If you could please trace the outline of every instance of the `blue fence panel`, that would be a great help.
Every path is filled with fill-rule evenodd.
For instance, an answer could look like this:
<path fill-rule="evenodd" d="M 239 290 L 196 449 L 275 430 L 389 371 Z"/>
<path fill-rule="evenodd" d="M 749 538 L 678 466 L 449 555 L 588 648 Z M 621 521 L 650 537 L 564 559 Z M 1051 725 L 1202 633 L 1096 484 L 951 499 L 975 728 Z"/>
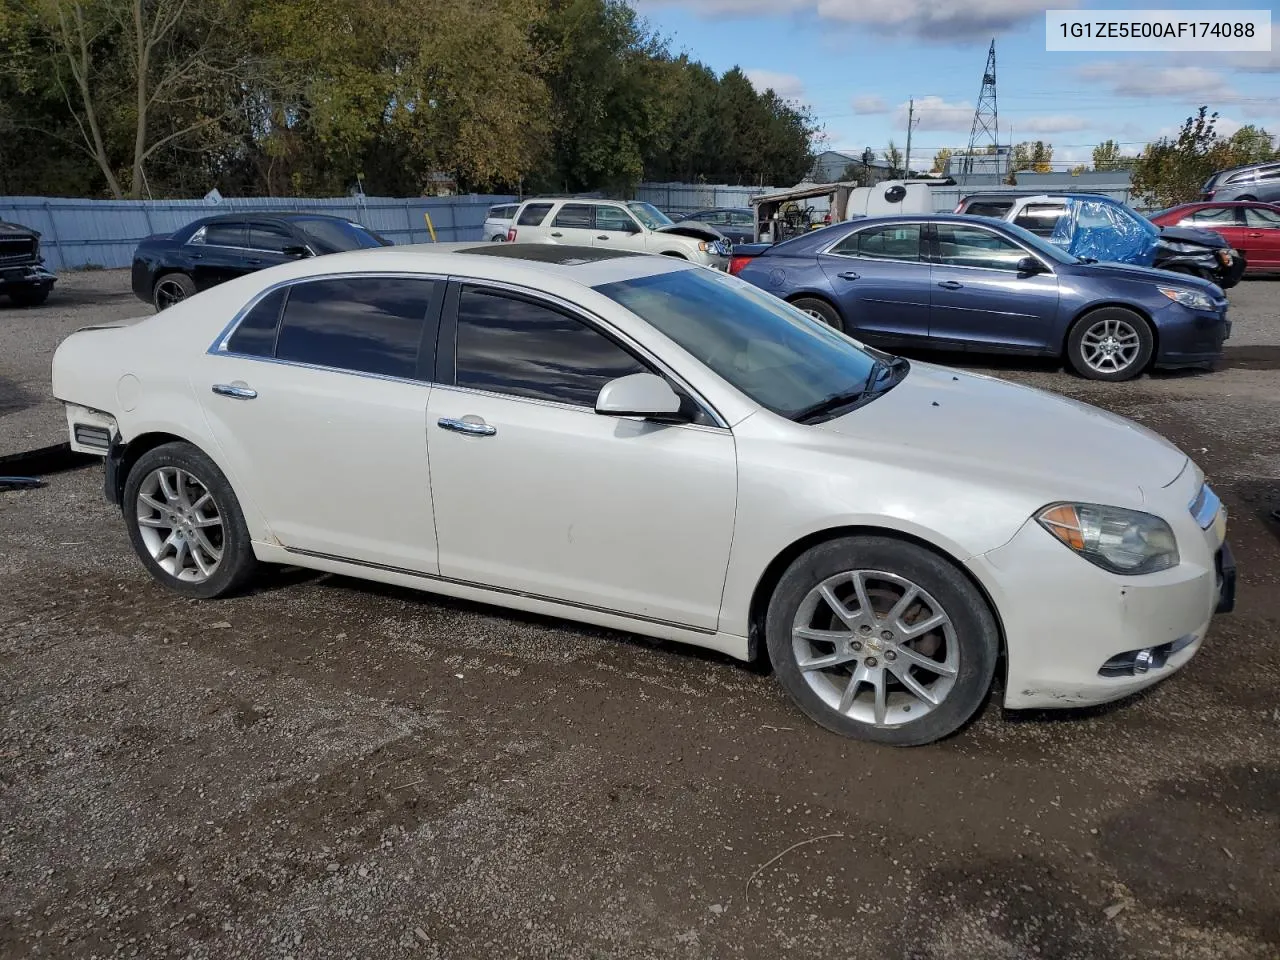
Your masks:
<path fill-rule="evenodd" d="M 426 218 L 429 214 L 438 242 L 481 240 L 481 228 L 490 205 L 515 201 L 511 196 L 466 195 L 449 197 L 391 198 L 225 198 L 215 203 L 200 199 L 182 200 L 125 201 L 30 197 L 0 197 L 0 219 L 31 227 L 41 232 L 41 249 L 51 270 L 71 269 L 92 265 L 113 268 L 130 266 L 137 242 L 151 234 L 172 232 L 201 217 L 232 212 L 293 211 L 323 213 L 359 221 L 398 245 L 432 241 Z"/>

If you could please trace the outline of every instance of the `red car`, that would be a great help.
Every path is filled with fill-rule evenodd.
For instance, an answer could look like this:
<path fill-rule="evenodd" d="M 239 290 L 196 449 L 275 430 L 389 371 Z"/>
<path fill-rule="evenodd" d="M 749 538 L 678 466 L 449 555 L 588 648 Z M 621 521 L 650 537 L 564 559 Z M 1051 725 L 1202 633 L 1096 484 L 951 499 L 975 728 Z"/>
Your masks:
<path fill-rule="evenodd" d="M 1158 226 L 1177 226 L 1211 230 L 1221 234 L 1231 246 L 1244 255 L 1247 264 L 1246 273 L 1280 271 L 1280 206 L 1256 201 L 1222 201 L 1181 204 L 1149 218 Z"/>

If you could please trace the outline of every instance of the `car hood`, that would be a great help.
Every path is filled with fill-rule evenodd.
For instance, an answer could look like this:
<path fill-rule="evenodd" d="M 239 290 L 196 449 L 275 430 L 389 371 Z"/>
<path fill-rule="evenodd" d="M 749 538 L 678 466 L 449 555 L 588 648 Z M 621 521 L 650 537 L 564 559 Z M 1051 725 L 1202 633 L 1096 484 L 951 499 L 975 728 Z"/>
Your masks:
<path fill-rule="evenodd" d="M 1227 247 L 1228 243 L 1221 235 L 1215 232 L 1196 228 L 1178 227 L 1161 227 L 1160 239 L 1183 243 L 1193 243 L 1216 249 Z"/>
<path fill-rule="evenodd" d="M 727 239 L 722 233 L 708 225 L 693 221 L 684 221 L 662 227 L 657 232 L 689 237 L 695 239 L 714 243 Z"/>
<path fill-rule="evenodd" d="M 38 238 L 42 235 L 39 232 L 21 225 L 2 221 L 0 221 L 0 236 L 13 237 Z"/>
<path fill-rule="evenodd" d="M 914 361 L 907 377 L 881 397 L 845 415 L 819 425 L 820 429 L 853 438 L 879 455 L 902 462 L 909 460 L 937 475 L 971 478 L 983 475 L 1022 490 L 1046 503 L 1055 499 L 1106 498 L 1117 505 L 1144 504 L 1150 494 L 1176 481 L 1189 461 L 1187 455 L 1159 435 L 1138 424 L 1092 406 L 1039 390 L 992 378 Z"/>
<path fill-rule="evenodd" d="M 1074 269 L 1083 272 L 1115 278 L 1155 283 L 1168 286 L 1186 286 L 1205 292 L 1215 299 L 1221 299 L 1223 295 L 1220 289 L 1210 281 L 1201 278 L 1152 267 L 1146 267 L 1138 265 L 1106 262 L 1074 265 Z"/>

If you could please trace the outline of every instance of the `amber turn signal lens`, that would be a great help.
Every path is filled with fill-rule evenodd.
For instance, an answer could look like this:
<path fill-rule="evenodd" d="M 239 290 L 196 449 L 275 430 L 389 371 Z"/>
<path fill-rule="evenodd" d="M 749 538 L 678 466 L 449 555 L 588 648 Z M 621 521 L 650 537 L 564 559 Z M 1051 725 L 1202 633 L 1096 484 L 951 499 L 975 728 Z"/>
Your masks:
<path fill-rule="evenodd" d="M 1047 511 L 1039 516 L 1042 523 L 1049 531 L 1070 547 L 1078 551 L 1083 551 L 1085 547 L 1085 542 L 1079 518 L 1074 507 L 1067 504 L 1062 504 Z"/>

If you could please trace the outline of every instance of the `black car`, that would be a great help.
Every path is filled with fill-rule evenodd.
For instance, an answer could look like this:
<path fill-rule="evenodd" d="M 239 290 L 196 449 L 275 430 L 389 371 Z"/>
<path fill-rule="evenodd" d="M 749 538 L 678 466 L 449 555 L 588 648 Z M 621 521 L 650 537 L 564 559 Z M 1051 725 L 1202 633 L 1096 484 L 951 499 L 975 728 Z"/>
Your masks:
<path fill-rule="evenodd" d="M 308 213 L 242 213 L 216 216 L 198 220 L 170 234 L 151 236 L 140 242 L 135 252 L 132 270 L 132 287 L 136 296 L 162 310 L 198 292 L 244 274 L 305 257 L 390 245 L 390 242 L 361 225 L 340 217 Z"/>
<path fill-rule="evenodd" d="M 6 294 L 16 306 L 38 306 L 48 298 L 56 279 L 55 275 L 46 269 L 39 250 L 40 233 L 21 225 L 0 221 L 0 294 Z"/>
<path fill-rule="evenodd" d="M 699 211 L 677 218 L 675 222 L 698 222 L 713 227 L 733 243 L 750 243 L 754 241 L 754 222 L 753 211 L 749 208 L 715 208 Z"/>

